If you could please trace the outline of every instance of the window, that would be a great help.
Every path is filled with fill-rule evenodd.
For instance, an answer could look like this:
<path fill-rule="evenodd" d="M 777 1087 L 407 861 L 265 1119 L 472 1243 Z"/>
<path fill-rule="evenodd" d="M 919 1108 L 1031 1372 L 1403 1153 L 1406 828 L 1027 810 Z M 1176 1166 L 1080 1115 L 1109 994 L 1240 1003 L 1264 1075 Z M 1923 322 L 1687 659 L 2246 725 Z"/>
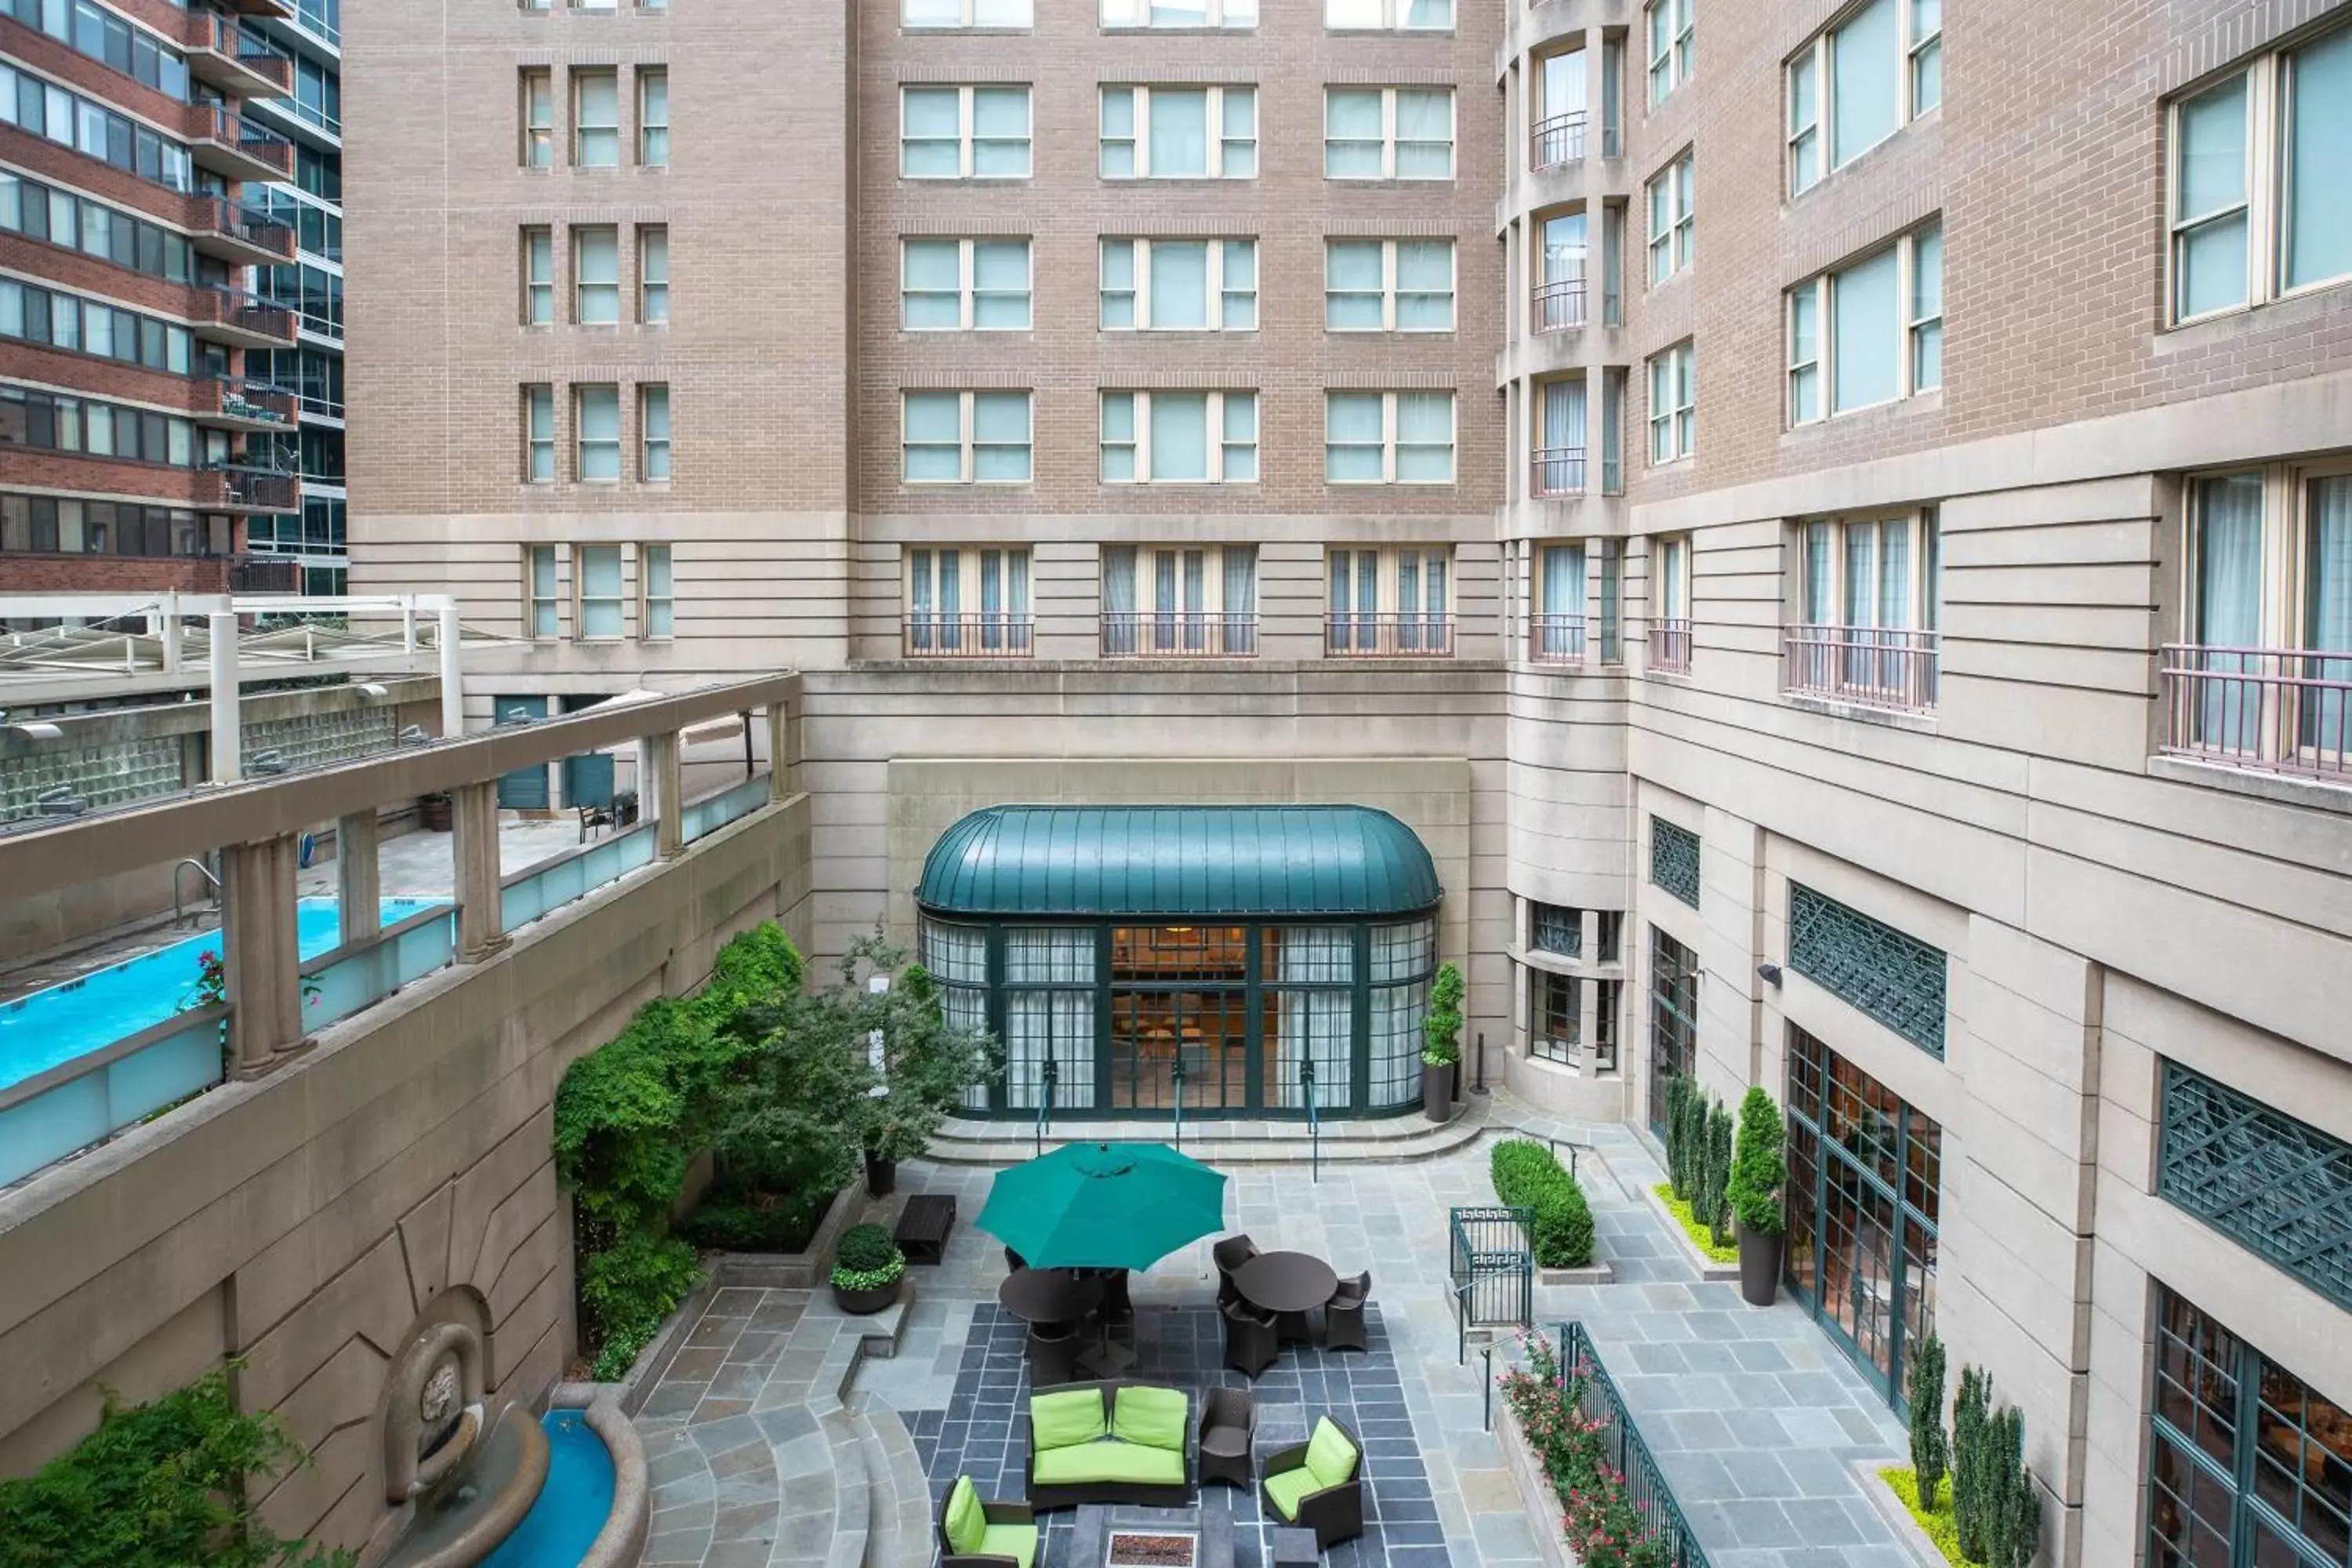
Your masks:
<path fill-rule="evenodd" d="M 674 635 L 674 595 L 672 572 L 672 546 L 665 544 L 639 546 L 641 605 L 639 617 L 640 636 L 646 638 L 667 638 Z"/>
<path fill-rule="evenodd" d="M 1256 241 L 1248 239 L 1193 240 L 1115 238 L 1100 242 L 1100 325 L 1107 331 L 1255 331 L 1257 324 Z"/>
<path fill-rule="evenodd" d="M 671 407 L 669 388 L 667 384 L 645 384 L 639 387 L 639 405 L 641 445 L 640 478 L 645 481 L 667 482 L 671 477 Z"/>
<path fill-rule="evenodd" d="M 182 375 L 193 374 L 194 339 L 185 327 L 115 308 L 107 302 L 0 279 L 0 338 L 15 338 Z"/>
<path fill-rule="evenodd" d="M 1325 0 L 1327 29 L 1336 30 L 1445 30 L 1454 27 L 1455 0 Z"/>
<path fill-rule="evenodd" d="M 574 411 L 577 439 L 575 478 L 583 481 L 617 481 L 621 476 L 621 438 L 618 387 L 612 384 L 584 384 L 574 388 Z"/>
<path fill-rule="evenodd" d="M 1580 374 L 1549 379 L 1536 384 L 1534 399 L 1535 423 L 1531 441 L 1530 497 L 1581 495 L 1587 488 L 1588 468 L 1587 429 L 1588 398 L 1586 379 Z"/>
<path fill-rule="evenodd" d="M 536 483 L 552 482 L 556 477 L 555 448 L 555 420 L 552 386 L 545 383 L 526 385 L 522 390 L 523 420 L 525 434 L 525 479 Z"/>
<path fill-rule="evenodd" d="M 1536 950 L 1571 959 L 1581 957 L 1581 929 L 1582 910 L 1537 902 L 1531 905 L 1531 946 Z"/>
<path fill-rule="evenodd" d="M 1100 477 L 1104 483 L 1244 483 L 1257 479 L 1257 398 L 1253 392 L 1104 392 L 1100 400 L 1101 433 Z"/>
<path fill-rule="evenodd" d="M 1328 552 L 1327 563 L 1328 609 L 1326 651 L 1332 657 L 1450 656 L 1454 650 L 1450 593 L 1452 576 L 1449 550 L 1406 547 L 1395 549 L 1336 549 Z"/>
<path fill-rule="evenodd" d="M 1024 548 L 921 548 L 907 551 L 904 651 L 913 657 L 1025 657 L 1033 652 L 1030 552 Z"/>
<path fill-rule="evenodd" d="M 2263 56 L 2247 68 L 2172 105 L 2169 192 L 2171 319 L 2183 322 L 2352 278 L 2352 226 L 2336 174 L 2352 159 L 2352 27 L 2340 27 L 2296 47 Z"/>
<path fill-rule="evenodd" d="M 180 193 L 194 189 L 194 166 L 188 149 L 104 106 L 5 63 L 0 63 L 0 121 L 93 157 L 149 182 Z M 247 128 L 244 135 L 267 139 L 267 134 Z"/>
<path fill-rule="evenodd" d="M 576 70 L 572 74 L 574 127 L 573 163 L 584 168 L 618 168 L 619 163 L 620 120 L 617 71 L 607 69 Z"/>
<path fill-rule="evenodd" d="M 910 179 L 1027 179 L 1031 173 L 1031 98 L 1027 86 L 995 87 L 911 86 L 901 89 L 901 175 Z"/>
<path fill-rule="evenodd" d="M 640 302 L 638 321 L 645 325 L 667 325 L 669 321 L 669 251 L 667 226 L 643 226 L 637 230 Z"/>
<path fill-rule="evenodd" d="M 1577 978 L 1529 967 L 1529 1047 L 1534 1056 L 1580 1070 L 1583 1059 L 1580 1023 L 1582 983 Z"/>
<path fill-rule="evenodd" d="M 1808 521 L 1799 531 L 1801 563 L 1798 624 L 1787 634 L 1785 690 L 1900 710 L 1933 708 L 1937 699 L 1939 532 L 1933 509 L 1896 516 Z"/>
<path fill-rule="evenodd" d="M 638 116 L 638 163 L 649 168 L 667 167 L 669 161 L 669 124 L 667 68 L 639 68 L 635 73 Z"/>
<path fill-rule="evenodd" d="M 1836 25 L 1823 31 L 1788 61 L 1785 70 L 1789 191 L 1797 195 L 1888 139 L 1902 126 L 1937 107 L 1941 89 L 1941 0 L 1867 0 Z"/>
<path fill-rule="evenodd" d="M 1702 844 L 1698 835 L 1664 818 L 1653 816 L 1651 821 L 1649 881 L 1695 910 L 1700 907 L 1700 865 Z"/>
<path fill-rule="evenodd" d="M 1027 483 L 1032 477 L 1031 394 L 1025 391 L 907 391 L 902 395 L 902 479 L 908 484 Z"/>
<path fill-rule="evenodd" d="M 1034 26 L 1034 0 L 902 0 L 902 26 L 908 30 L 987 27 L 1026 28 Z"/>
<path fill-rule="evenodd" d="M 1695 0 L 1650 0 L 1643 12 L 1647 47 L 1649 102 L 1654 107 L 1659 104 L 1683 81 L 1690 78 L 1693 63 L 1694 18 Z"/>
<path fill-rule="evenodd" d="M 1651 284 L 1658 284 L 1690 266 L 1694 256 L 1695 153 L 1687 150 L 1646 184 Z"/>
<path fill-rule="evenodd" d="M 551 231 L 545 227 L 531 227 L 521 230 L 524 281 L 523 321 L 526 325 L 551 325 L 554 322 L 553 289 L 554 285 Z"/>
<path fill-rule="evenodd" d="M 575 579 L 578 585 L 578 606 L 575 622 L 580 638 L 620 638 L 625 632 L 622 551 L 619 545 L 584 545 L 577 547 L 575 558 Z"/>
<path fill-rule="evenodd" d="M 1586 156 L 1589 58 L 1581 46 L 1538 57 L 1539 79 L 1531 89 L 1538 99 L 1529 109 L 1532 119 L 1528 167 L 1538 170 L 1570 165 Z"/>
<path fill-rule="evenodd" d="M 1373 239 L 1327 239 L 1327 329 L 1335 331 L 1451 331 L 1454 326 L 1454 253 L 1452 240 Z"/>
<path fill-rule="evenodd" d="M 66 248 L 77 248 L 95 258 L 179 284 L 195 280 L 194 249 L 187 237 L 99 202 L 41 184 L 9 171 L 0 170 L 0 228 Z"/>
<path fill-rule="evenodd" d="M 1536 663 L 1581 664 L 1587 654 L 1588 560 L 1586 545 L 1580 543 L 1545 543 L 1535 548 L 1535 576 L 1531 587 L 1528 658 Z M 1563 933 L 1566 941 L 1575 942 L 1573 911 L 1567 911 L 1570 919 Z M 1538 906 L 1538 946 L 1546 945 L 1541 940 L 1543 911 L 1550 906 Z M 1553 950 L 1573 952 L 1573 947 Z"/>
<path fill-rule="evenodd" d="M 1250 28 L 1257 24 L 1259 0 L 1101 0 L 1100 22 L 1105 30 L 1133 28 Z"/>
<path fill-rule="evenodd" d="M 560 636 L 557 551 L 553 545 L 532 545 L 526 549 L 528 636 L 538 640 Z"/>
<path fill-rule="evenodd" d="M 553 142 L 554 132 L 551 70 L 545 68 L 524 69 L 520 74 L 520 160 L 524 167 L 543 169 L 552 167 L 554 160 Z"/>
<path fill-rule="evenodd" d="M 199 454 L 193 424 L 188 419 L 63 395 L 11 386 L 0 386 L 0 449 L 14 445 L 67 452 L 82 452 L 130 461 L 187 468 L 195 465 Z"/>
<path fill-rule="evenodd" d="M 1647 1108 L 1649 1126 L 1663 1134 L 1667 1100 L 1666 1089 L 1671 1079 L 1689 1074 L 1696 1067 L 1695 1041 L 1699 973 L 1695 954 L 1654 925 L 1649 927 L 1652 956 L 1651 1009 L 1649 1040 L 1651 1073 Z"/>
<path fill-rule="evenodd" d="M 1942 271 L 1940 226 L 1930 224 L 1854 262 L 1809 280 L 1790 291 L 1787 311 L 1788 353 L 1788 416 L 1792 426 L 1898 400 L 1940 385 L 1942 354 Z"/>
<path fill-rule="evenodd" d="M 1450 391 L 1352 392 L 1327 391 L 1327 481 L 1333 484 L 1451 484 L 1454 476 L 1454 395 Z"/>
<path fill-rule="evenodd" d="M 1194 88 L 1120 86 L 1101 89 L 1099 172 L 1105 179 L 1162 178 L 1254 179 L 1256 174 L 1256 103 L 1254 87 Z"/>
<path fill-rule="evenodd" d="M 573 228 L 572 236 L 575 278 L 575 322 L 583 325 L 615 325 L 620 320 L 618 230 L 609 226 Z"/>
<path fill-rule="evenodd" d="M 1031 242 L 1026 239 L 908 238 L 902 242 L 902 325 L 908 331 L 936 331 L 1028 330 L 1032 323 Z"/>
<path fill-rule="evenodd" d="M 1647 362 L 1648 371 L 1651 465 L 1660 466 L 1691 457 L 1695 451 L 1695 404 L 1694 344 L 1687 340 L 1656 354 Z"/>
<path fill-rule="evenodd" d="M 1144 547 L 1114 544 L 1102 549 L 1100 650 L 1104 657 L 1244 657 L 1256 654 L 1256 549 L 1255 545 Z"/>
<path fill-rule="evenodd" d="M 1325 176 L 1334 180 L 1450 180 L 1454 178 L 1454 132 L 1452 89 L 1382 88 L 1327 88 L 1325 111 Z"/>

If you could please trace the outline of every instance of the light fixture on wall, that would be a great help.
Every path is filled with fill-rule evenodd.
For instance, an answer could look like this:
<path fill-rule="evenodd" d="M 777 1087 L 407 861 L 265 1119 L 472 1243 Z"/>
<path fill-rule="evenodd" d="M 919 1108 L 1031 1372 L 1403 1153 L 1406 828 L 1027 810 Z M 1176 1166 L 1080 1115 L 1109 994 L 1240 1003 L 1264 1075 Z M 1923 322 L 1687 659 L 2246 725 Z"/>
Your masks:
<path fill-rule="evenodd" d="M 1777 988 L 1782 984 L 1782 972 L 1780 966 L 1769 963 L 1758 965 L 1757 973 L 1765 983 Z"/>

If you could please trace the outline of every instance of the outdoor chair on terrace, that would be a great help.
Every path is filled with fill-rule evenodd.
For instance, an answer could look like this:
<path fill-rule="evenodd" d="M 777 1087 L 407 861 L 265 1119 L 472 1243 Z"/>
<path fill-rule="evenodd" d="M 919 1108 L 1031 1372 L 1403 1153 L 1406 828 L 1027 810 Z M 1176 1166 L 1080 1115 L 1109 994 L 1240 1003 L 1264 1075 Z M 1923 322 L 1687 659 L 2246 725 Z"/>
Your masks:
<path fill-rule="evenodd" d="M 1328 1415 L 1318 1418 L 1309 1441 L 1278 1450 L 1266 1458 L 1262 1489 L 1265 1500 L 1281 1522 L 1313 1531 L 1318 1545 L 1324 1548 L 1362 1535 L 1364 1528 L 1360 1442 L 1345 1425 Z"/>
<path fill-rule="evenodd" d="M 1244 1303 L 1235 1300 L 1220 1307 L 1225 1331 L 1224 1366 L 1255 1379 L 1278 1357 L 1278 1337 L 1272 1317 L 1257 1313 Z"/>
<path fill-rule="evenodd" d="M 1353 1279 L 1344 1279 L 1326 1308 L 1326 1349 L 1368 1350 L 1366 1311 L 1370 1288 L 1370 1276 L 1368 1270 Z"/>
<path fill-rule="evenodd" d="M 1203 1485 L 1213 1480 L 1244 1489 L 1252 1485 L 1251 1449 L 1257 1413 L 1253 1394 L 1242 1390 L 1213 1386 L 1205 1392 L 1198 1435 L 1199 1477 Z"/>

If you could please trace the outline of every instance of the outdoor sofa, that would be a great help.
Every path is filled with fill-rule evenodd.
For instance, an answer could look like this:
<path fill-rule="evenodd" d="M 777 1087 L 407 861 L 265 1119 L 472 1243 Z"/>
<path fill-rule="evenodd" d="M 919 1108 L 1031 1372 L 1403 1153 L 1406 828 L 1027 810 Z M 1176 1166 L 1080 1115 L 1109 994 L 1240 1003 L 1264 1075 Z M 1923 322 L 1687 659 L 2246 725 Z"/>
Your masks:
<path fill-rule="evenodd" d="M 1070 1384 L 1031 1395 L 1027 1500 L 1032 1509 L 1045 1510 L 1086 1504 L 1128 1503 L 1141 1506 L 1181 1507 L 1193 1500 L 1187 1469 L 1187 1441 L 1191 1427 L 1190 1399 L 1183 1391 L 1127 1379 Z"/>

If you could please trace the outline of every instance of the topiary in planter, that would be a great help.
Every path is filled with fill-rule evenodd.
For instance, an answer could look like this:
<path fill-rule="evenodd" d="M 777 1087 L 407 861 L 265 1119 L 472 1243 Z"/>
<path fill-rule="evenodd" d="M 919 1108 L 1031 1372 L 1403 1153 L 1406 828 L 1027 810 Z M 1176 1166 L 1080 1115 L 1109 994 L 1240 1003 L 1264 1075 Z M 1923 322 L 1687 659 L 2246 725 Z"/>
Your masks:
<path fill-rule="evenodd" d="M 1768 1091 L 1756 1085 L 1744 1097 L 1725 1196 L 1737 1224 L 1741 1258 L 1743 1298 L 1754 1306 L 1772 1305 L 1781 1262 L 1781 1238 L 1785 1226 L 1782 1193 L 1786 1183 L 1785 1129 L 1779 1110 Z"/>
<path fill-rule="evenodd" d="M 878 1224 L 856 1225 L 845 1231 L 837 1246 L 831 1282 L 837 1306 L 845 1313 L 865 1314 L 881 1310 L 896 1301 L 906 1266 L 905 1258 L 887 1230 Z"/>

